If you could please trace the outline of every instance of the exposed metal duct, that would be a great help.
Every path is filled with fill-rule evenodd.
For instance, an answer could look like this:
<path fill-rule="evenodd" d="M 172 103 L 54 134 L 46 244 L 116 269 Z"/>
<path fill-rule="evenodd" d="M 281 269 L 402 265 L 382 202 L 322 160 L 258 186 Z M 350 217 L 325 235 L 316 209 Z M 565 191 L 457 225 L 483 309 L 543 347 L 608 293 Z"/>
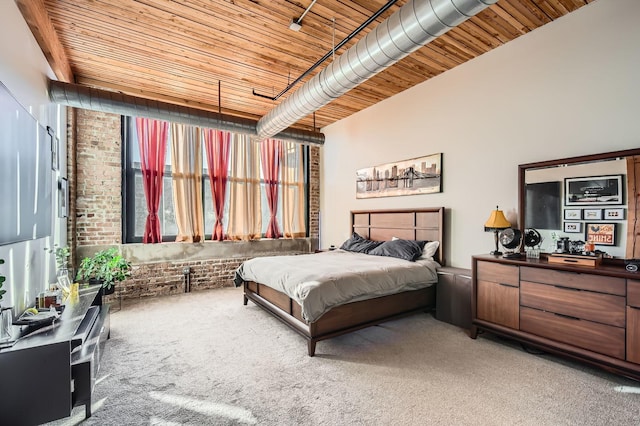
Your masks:
<path fill-rule="evenodd" d="M 116 114 L 150 118 L 211 128 L 256 136 L 256 121 L 190 107 L 178 105 L 141 98 L 120 93 L 96 89 L 85 86 L 51 80 L 49 84 L 49 95 L 52 102 L 73 107 Z M 317 132 L 289 128 L 269 137 L 303 143 L 324 145 L 324 134 Z"/>
<path fill-rule="evenodd" d="M 258 137 L 262 139 L 271 137 L 296 122 L 334 100 L 408 55 L 498 1 L 496 0 L 411 0 L 402 7 L 300 88 L 258 121 L 257 128 Z"/>

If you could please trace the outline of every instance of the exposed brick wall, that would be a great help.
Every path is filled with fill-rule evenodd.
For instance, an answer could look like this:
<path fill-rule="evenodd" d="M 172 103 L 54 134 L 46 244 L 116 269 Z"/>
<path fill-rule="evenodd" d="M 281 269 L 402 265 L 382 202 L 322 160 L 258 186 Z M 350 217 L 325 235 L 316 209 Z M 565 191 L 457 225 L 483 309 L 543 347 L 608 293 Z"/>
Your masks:
<path fill-rule="evenodd" d="M 122 183 L 121 144 L 121 118 L 117 115 L 84 110 L 70 110 L 68 116 L 68 148 L 70 211 L 68 222 L 69 244 L 74 249 L 79 246 L 98 248 L 122 244 L 122 213 L 121 190 Z M 188 260 L 134 263 L 131 276 L 116 287 L 116 294 L 107 297 L 107 301 L 177 294 L 185 291 L 185 276 L 183 272 L 186 267 L 190 268 L 189 274 L 191 291 L 228 286 L 232 286 L 234 273 L 237 267 L 249 257 L 213 258 L 204 260 Z M 319 197 L 320 147 L 312 146 L 310 150 L 310 238 L 318 240 Z M 79 258 L 71 262 L 78 265 Z"/>
<path fill-rule="evenodd" d="M 75 179 L 75 240 L 77 245 L 121 244 L 122 229 L 121 218 L 122 211 L 121 194 L 122 173 L 121 162 L 121 117 L 118 115 L 78 109 L 76 114 Z"/>
<path fill-rule="evenodd" d="M 129 299 L 153 296 L 160 296 L 184 293 L 186 284 L 185 277 L 189 277 L 190 292 L 200 290 L 233 286 L 234 271 L 248 258 L 234 258 L 232 259 L 215 259 L 194 261 L 168 262 L 153 263 L 134 265 L 131 277 L 117 287 L 116 292 L 106 300 L 120 299 Z M 185 275 L 185 268 L 189 268 L 189 273 Z"/>
<path fill-rule="evenodd" d="M 70 253 L 69 264 L 72 265 L 76 263 L 75 249 L 77 244 L 76 239 L 76 227 L 77 221 L 75 220 L 76 214 L 76 186 L 77 182 L 76 173 L 76 142 L 77 138 L 76 131 L 76 121 L 77 111 L 75 108 L 67 107 L 67 141 L 69 141 L 67 148 L 67 167 L 68 189 L 68 196 L 69 200 L 68 205 L 67 234 L 67 241 L 70 248 Z"/>
<path fill-rule="evenodd" d="M 309 236 L 312 238 L 319 239 L 319 220 L 320 198 L 320 146 L 314 145 L 310 147 L 310 154 L 309 199 Z"/>

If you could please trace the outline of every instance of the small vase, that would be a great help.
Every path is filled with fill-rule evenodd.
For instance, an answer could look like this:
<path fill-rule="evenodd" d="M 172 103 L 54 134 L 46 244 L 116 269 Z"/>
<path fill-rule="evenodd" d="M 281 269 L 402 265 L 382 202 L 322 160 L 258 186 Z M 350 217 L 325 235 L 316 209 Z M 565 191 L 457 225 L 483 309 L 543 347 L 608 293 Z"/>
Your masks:
<path fill-rule="evenodd" d="M 11 340 L 12 334 L 12 308 L 8 307 L 4 308 L 0 307 L 0 342 Z"/>

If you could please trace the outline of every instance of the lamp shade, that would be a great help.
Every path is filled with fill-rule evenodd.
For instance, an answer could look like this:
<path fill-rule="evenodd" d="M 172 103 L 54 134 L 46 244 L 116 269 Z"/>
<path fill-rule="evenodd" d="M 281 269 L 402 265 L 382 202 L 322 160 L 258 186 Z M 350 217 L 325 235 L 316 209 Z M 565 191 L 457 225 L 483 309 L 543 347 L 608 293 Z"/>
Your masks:
<path fill-rule="evenodd" d="M 496 206 L 496 210 L 492 211 L 489 218 L 486 222 L 484 226 L 489 229 L 503 229 L 510 228 L 511 224 L 505 217 L 503 212 Z"/>

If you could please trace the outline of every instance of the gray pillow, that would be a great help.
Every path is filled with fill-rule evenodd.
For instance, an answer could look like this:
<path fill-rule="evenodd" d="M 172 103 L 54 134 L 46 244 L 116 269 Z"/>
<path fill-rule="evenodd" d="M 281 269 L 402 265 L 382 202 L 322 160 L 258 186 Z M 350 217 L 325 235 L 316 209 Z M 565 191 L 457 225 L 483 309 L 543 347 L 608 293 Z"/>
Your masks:
<path fill-rule="evenodd" d="M 386 241 L 370 251 L 369 254 L 373 255 L 393 257 L 410 261 L 414 261 L 419 258 L 422 252 L 422 249 L 426 243 L 426 241 L 418 241 L 398 239 L 399 240 Z"/>
<path fill-rule="evenodd" d="M 365 238 L 354 232 L 351 238 L 345 241 L 340 248 L 344 250 L 354 252 L 363 253 L 367 254 L 371 250 L 379 246 L 383 242 L 373 241 L 369 240 Z"/>

